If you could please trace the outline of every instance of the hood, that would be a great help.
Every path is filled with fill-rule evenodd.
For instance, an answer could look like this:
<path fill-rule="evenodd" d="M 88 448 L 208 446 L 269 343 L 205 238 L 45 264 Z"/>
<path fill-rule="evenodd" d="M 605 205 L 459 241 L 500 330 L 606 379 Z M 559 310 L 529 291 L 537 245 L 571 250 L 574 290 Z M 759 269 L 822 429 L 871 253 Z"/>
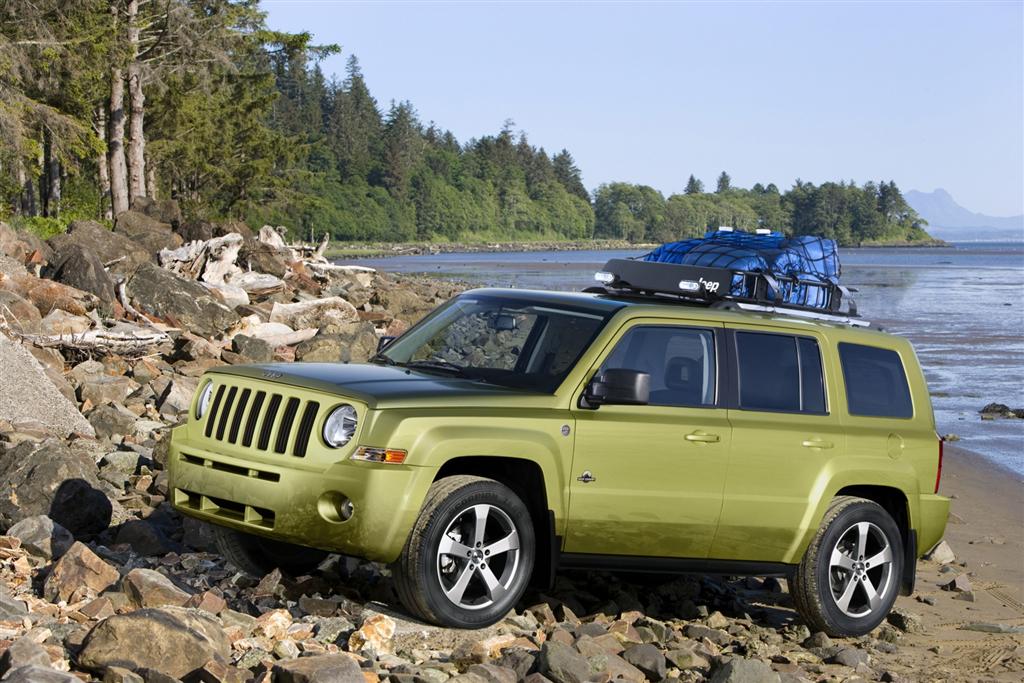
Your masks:
<path fill-rule="evenodd" d="M 355 398 L 374 408 L 396 407 L 425 402 L 436 401 L 439 406 L 466 405 L 479 405 L 481 400 L 519 396 L 547 396 L 542 394 L 465 379 L 405 368 L 372 364 L 358 364 L 301 362 L 217 367 L 211 373 L 233 375 L 311 389 Z"/>

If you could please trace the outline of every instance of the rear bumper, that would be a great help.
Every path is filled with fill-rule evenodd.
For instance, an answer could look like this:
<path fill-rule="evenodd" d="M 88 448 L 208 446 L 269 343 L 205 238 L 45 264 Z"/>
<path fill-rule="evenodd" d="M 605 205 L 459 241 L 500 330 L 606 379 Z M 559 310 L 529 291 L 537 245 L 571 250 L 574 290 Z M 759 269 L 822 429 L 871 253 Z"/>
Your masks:
<path fill-rule="evenodd" d="M 921 494 L 918 499 L 918 518 L 914 524 L 917 535 L 916 557 L 921 557 L 943 538 L 949 514 L 950 498 L 933 494 Z"/>
<path fill-rule="evenodd" d="M 298 469 L 244 459 L 194 447 L 184 437 L 184 432 L 176 429 L 172 435 L 168 465 L 171 502 L 179 513 L 215 524 L 278 540 L 383 562 L 394 561 L 401 551 L 434 473 L 432 468 L 345 462 L 331 465 L 322 470 L 311 468 Z M 343 522 L 337 515 L 335 502 L 346 498 L 352 501 L 354 514 Z"/>

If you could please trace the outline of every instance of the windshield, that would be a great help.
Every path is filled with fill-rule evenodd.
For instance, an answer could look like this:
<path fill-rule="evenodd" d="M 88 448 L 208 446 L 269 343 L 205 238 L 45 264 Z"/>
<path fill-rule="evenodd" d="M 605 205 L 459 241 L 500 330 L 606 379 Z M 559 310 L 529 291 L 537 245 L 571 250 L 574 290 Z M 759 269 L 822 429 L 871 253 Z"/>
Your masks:
<path fill-rule="evenodd" d="M 376 356 L 373 361 L 488 382 L 505 386 L 550 392 L 556 389 L 606 322 L 609 313 L 498 296 L 463 295 L 453 300 L 414 327 Z"/>

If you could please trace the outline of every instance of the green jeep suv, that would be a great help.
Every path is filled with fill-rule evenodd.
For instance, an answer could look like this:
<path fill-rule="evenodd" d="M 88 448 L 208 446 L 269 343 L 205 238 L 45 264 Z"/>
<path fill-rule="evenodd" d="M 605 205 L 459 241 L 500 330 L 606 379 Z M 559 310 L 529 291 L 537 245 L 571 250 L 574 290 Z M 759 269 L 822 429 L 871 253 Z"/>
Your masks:
<path fill-rule="evenodd" d="M 898 595 L 913 590 L 916 559 L 942 538 L 949 500 L 937 494 L 942 458 L 926 384 L 911 344 L 898 337 L 836 321 L 686 304 L 654 297 L 484 289 L 461 294 L 429 315 L 365 364 L 307 363 L 222 367 L 209 372 L 199 386 L 188 422 L 173 431 L 169 463 L 174 507 L 183 514 L 214 523 L 222 553 L 237 567 L 257 574 L 277 565 L 296 573 L 314 567 L 328 550 L 391 564 L 399 597 L 409 611 L 427 621 L 456 627 L 481 627 L 503 618 L 531 585 L 548 586 L 560 568 L 785 576 L 799 612 L 813 629 L 841 636 L 867 633 L 884 619 Z"/>

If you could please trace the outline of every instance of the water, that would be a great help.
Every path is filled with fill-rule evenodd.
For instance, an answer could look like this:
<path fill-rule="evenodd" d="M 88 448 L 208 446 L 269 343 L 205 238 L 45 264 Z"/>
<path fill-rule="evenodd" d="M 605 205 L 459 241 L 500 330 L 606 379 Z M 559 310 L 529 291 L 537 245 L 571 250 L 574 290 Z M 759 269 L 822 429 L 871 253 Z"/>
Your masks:
<path fill-rule="evenodd" d="M 959 435 L 964 446 L 1019 474 L 1024 474 L 1024 419 L 981 420 L 977 411 L 988 402 L 1004 403 L 1013 408 L 1024 407 L 1024 242 L 986 243 L 974 242 L 943 248 L 913 249 L 842 249 L 843 283 L 858 290 L 854 296 L 862 315 L 874 325 L 913 341 L 930 387 L 939 433 Z M 593 273 L 609 259 L 641 255 L 643 251 L 582 251 L 560 252 L 444 254 L 344 261 L 392 272 L 419 273 L 462 279 L 478 285 L 543 289 L 578 290 L 593 284 Z"/>

